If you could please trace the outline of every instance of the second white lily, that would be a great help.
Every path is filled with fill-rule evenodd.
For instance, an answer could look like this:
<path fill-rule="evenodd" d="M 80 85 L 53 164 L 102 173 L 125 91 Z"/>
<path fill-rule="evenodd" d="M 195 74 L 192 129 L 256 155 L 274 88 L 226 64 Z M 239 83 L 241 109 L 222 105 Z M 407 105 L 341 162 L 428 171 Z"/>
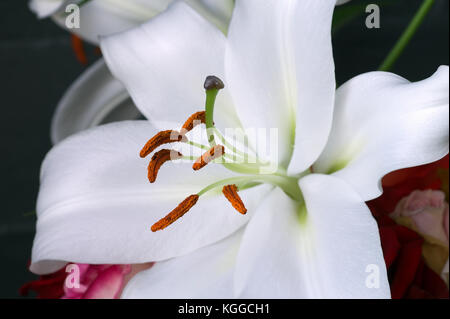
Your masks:
<path fill-rule="evenodd" d="M 68 29 L 66 23 L 67 15 L 71 12 L 66 12 L 67 5 L 73 3 L 81 5 L 80 16 L 80 27 L 69 29 L 69 31 L 94 44 L 98 44 L 100 37 L 131 29 L 149 20 L 165 10 L 170 4 L 176 1 L 183 1 L 187 3 L 194 9 L 219 28 L 224 32 L 226 32 L 233 8 L 234 4 L 234 0 L 125 0 L 52 0 L 30 0 L 29 4 L 31 9 L 36 13 L 39 18 L 46 18 L 51 16 L 55 22 L 63 28 Z"/>

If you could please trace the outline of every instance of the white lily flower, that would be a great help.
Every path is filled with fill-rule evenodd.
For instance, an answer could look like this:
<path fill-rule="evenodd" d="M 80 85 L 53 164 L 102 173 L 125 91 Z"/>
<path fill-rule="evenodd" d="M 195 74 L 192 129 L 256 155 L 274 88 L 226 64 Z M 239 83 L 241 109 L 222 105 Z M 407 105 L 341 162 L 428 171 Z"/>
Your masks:
<path fill-rule="evenodd" d="M 104 39 L 102 49 L 113 74 L 124 83 L 136 104 L 149 121 L 126 121 L 100 126 L 73 136 L 58 144 L 46 157 L 42 169 L 37 211 L 38 216 L 37 231 L 33 248 L 31 271 L 41 274 L 53 272 L 68 262 L 111 264 L 129 264 L 157 261 L 157 265 L 133 278 L 125 288 L 123 297 L 140 298 L 189 297 L 340 298 L 388 298 L 390 294 L 377 226 L 364 202 L 381 195 L 380 179 L 389 171 L 436 161 L 448 153 L 449 71 L 444 65 L 429 79 L 414 83 L 387 72 L 372 72 L 358 76 L 335 91 L 330 28 L 335 0 L 276 1 L 248 0 L 237 2 L 228 37 L 184 3 L 174 4 L 165 12 L 139 28 Z M 231 170 L 220 164 L 211 163 L 202 170 L 193 171 L 190 163 L 168 164 L 160 170 L 155 184 L 149 184 L 146 175 L 147 162 L 135 154 L 167 122 L 181 122 L 204 102 L 204 92 L 199 89 L 207 75 L 221 76 L 227 86 L 217 96 L 214 118 L 216 127 L 278 128 L 280 171 L 275 174 L 249 173 L 247 164 L 234 164 Z M 179 208 L 192 208 L 186 215 L 166 228 L 169 220 L 151 226 L 190 194 L 202 195 L 194 201 L 190 196 Z M 230 200 L 236 205 L 239 197 L 249 212 L 245 215 L 237 214 L 220 191 L 227 184 L 236 184 L 240 193 Z M 207 101 L 206 125 L 212 127 L 212 103 Z"/>
<path fill-rule="evenodd" d="M 78 4 L 83 3 L 80 9 L 80 28 L 69 29 L 69 31 L 76 34 L 85 40 L 95 44 L 99 44 L 99 37 L 117 33 L 137 26 L 147 21 L 163 11 L 172 3 L 176 1 L 184 1 L 220 29 L 226 32 L 233 8 L 234 4 L 234 0 L 125 0 L 90 0 L 86 3 L 82 0 L 30 0 L 29 5 L 31 10 L 40 18 L 46 18 L 51 16 L 55 22 L 63 28 L 67 29 L 66 22 L 67 17 L 66 6 L 72 3 Z"/>

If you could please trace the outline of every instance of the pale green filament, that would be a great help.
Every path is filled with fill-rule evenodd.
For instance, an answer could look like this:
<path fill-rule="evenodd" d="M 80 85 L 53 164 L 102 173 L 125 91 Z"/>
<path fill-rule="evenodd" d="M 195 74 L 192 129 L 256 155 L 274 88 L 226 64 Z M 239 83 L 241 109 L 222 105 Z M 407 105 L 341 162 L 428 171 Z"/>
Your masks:
<path fill-rule="evenodd" d="M 208 151 L 210 150 L 210 147 L 202 144 L 191 141 L 187 141 L 183 142 L 185 143 L 203 150 Z M 233 156 L 237 154 L 229 154 L 225 153 L 224 156 L 226 158 L 232 161 L 236 159 Z M 195 160 L 199 157 L 190 157 L 194 160 Z M 219 161 L 218 163 L 220 163 Z"/>
<path fill-rule="evenodd" d="M 302 193 L 299 186 L 296 178 L 286 176 L 272 175 L 254 175 L 248 176 L 235 177 L 222 180 L 209 185 L 204 188 L 197 194 L 201 196 L 205 194 L 210 191 L 223 186 L 233 184 L 239 185 L 243 183 L 246 184 L 253 183 L 255 186 L 259 183 L 266 183 L 274 185 L 279 187 L 288 195 L 293 199 L 299 202 L 303 201 Z"/>
<path fill-rule="evenodd" d="M 245 159 L 247 159 L 257 162 L 257 158 L 252 156 L 247 153 L 241 151 L 229 143 L 225 138 L 220 132 L 217 128 L 214 127 L 212 128 L 215 135 L 220 139 L 222 144 L 227 148 L 231 149 L 233 152 L 233 153 L 242 157 Z"/>
<path fill-rule="evenodd" d="M 202 144 L 191 141 L 185 141 L 187 142 L 183 142 L 185 143 L 198 148 L 201 149 L 205 150 L 209 150 L 211 148 Z"/>
<path fill-rule="evenodd" d="M 227 148 L 230 148 L 236 155 L 238 154 L 244 157 L 244 161 L 247 158 L 251 158 L 250 155 L 246 153 L 240 151 L 226 141 L 226 140 L 215 127 L 213 119 L 214 115 L 215 100 L 219 91 L 217 88 L 206 90 L 205 117 L 205 122 L 209 144 L 212 147 L 216 146 L 215 136 L 217 135 Z M 223 163 L 224 167 L 230 170 L 238 173 L 249 174 L 258 174 L 260 171 L 260 166 L 256 163 L 237 164 L 229 163 Z M 252 158 L 256 162 L 256 158 Z"/>

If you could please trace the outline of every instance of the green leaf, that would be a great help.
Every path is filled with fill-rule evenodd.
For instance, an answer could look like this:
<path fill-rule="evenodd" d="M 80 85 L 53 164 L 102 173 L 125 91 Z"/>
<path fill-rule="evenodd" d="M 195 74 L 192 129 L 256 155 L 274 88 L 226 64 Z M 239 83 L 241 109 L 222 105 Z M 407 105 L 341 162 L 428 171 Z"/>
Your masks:
<path fill-rule="evenodd" d="M 31 212 L 24 213 L 23 216 L 25 217 L 29 217 L 37 215 L 36 214 L 36 212 L 35 211 L 31 211 Z"/>

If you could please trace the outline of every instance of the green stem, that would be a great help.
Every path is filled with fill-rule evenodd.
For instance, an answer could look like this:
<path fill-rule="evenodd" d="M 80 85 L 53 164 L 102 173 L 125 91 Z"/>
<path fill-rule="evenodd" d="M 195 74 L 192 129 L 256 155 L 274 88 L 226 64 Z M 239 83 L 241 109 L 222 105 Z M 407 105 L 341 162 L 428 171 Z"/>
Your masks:
<path fill-rule="evenodd" d="M 434 0 L 424 0 L 421 6 L 413 18 L 410 23 L 388 55 L 382 63 L 379 68 L 380 71 L 386 71 L 390 70 L 396 61 L 402 53 L 421 24 L 434 3 Z"/>
<path fill-rule="evenodd" d="M 216 145 L 215 141 L 214 130 L 214 121 L 213 123 L 214 111 L 215 102 L 218 92 L 220 91 L 217 89 L 211 89 L 206 91 L 205 116 L 205 123 L 207 132 L 208 140 L 210 144 L 212 148 Z"/>
<path fill-rule="evenodd" d="M 268 183 L 279 187 L 288 195 L 295 200 L 299 202 L 303 201 L 302 193 L 295 178 L 278 176 L 276 175 L 255 175 L 251 176 L 234 177 L 222 180 L 209 185 L 201 190 L 198 194 L 200 197 L 210 191 L 223 186 L 232 184 L 249 183 L 257 183 L 259 182 L 264 183 Z"/>

